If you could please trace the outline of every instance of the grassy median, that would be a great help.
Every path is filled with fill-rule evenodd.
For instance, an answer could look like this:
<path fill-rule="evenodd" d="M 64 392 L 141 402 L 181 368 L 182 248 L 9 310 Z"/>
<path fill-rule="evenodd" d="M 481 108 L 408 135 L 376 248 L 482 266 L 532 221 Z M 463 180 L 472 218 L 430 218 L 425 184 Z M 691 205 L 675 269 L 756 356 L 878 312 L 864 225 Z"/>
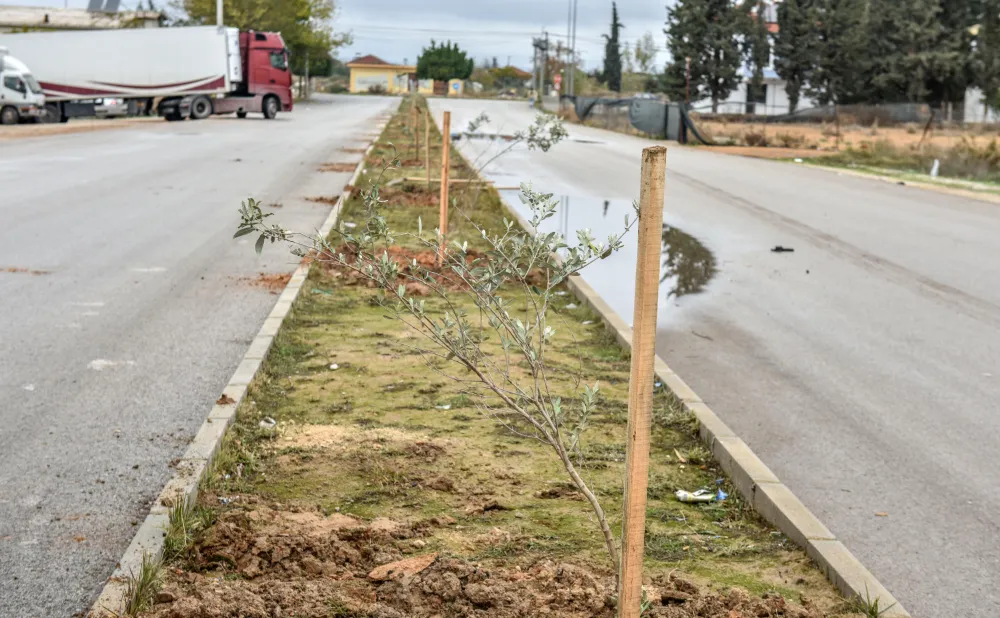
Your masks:
<path fill-rule="evenodd" d="M 446 377 L 444 362 L 428 362 L 415 348 L 414 334 L 372 301 L 376 292 L 343 270 L 317 263 L 266 362 L 266 377 L 252 388 L 190 515 L 178 515 L 170 533 L 164 584 L 150 615 L 178 618 L 208 616 L 614 616 L 613 574 L 591 512 L 547 447 L 502 427 L 479 411 L 460 383 Z M 656 395 L 646 548 L 648 616 L 846 616 L 846 604 L 799 548 L 761 520 L 737 494 L 697 437 L 695 422 L 661 386 Z M 547 359 L 555 386 L 601 383 L 599 404 L 581 448 L 582 472 L 609 512 L 620 513 L 629 358 L 592 314 L 566 292 L 551 310 L 560 326 Z M 366 183 L 380 172 L 383 161 L 399 155 L 402 165 L 381 177 L 387 218 L 394 229 L 433 227 L 438 213 L 437 185 L 395 179 L 426 176 L 422 155 L 413 150 L 408 107 L 425 101 L 407 99 L 389 123 L 369 157 Z M 469 187 L 457 191 L 461 211 L 452 214 L 451 236 L 475 249 L 484 249 L 469 219 L 488 227 L 502 225 L 505 212 L 495 190 Z M 674 498 L 675 490 L 706 488 L 728 491 L 726 501 L 684 505 Z M 364 207 L 356 190 L 341 213 L 345 224 L 360 222 Z M 403 243 L 394 255 L 425 262 L 430 258 L 420 245 Z M 452 177 L 472 179 L 474 171 L 453 151 Z M 440 133 L 432 127 L 431 162 L 440 162 Z M 428 296 L 425 301 L 432 312 L 445 301 Z"/>

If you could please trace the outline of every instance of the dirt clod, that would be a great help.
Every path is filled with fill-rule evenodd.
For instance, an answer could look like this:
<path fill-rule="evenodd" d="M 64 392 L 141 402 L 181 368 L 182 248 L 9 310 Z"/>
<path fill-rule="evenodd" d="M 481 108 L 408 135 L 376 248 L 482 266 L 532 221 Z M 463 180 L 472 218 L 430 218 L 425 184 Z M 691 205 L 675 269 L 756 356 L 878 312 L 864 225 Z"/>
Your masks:
<path fill-rule="evenodd" d="M 410 577 L 427 569 L 437 558 L 438 553 L 433 553 L 405 559 L 377 567 L 368 574 L 368 578 L 373 581 L 386 581 L 406 577 Z"/>

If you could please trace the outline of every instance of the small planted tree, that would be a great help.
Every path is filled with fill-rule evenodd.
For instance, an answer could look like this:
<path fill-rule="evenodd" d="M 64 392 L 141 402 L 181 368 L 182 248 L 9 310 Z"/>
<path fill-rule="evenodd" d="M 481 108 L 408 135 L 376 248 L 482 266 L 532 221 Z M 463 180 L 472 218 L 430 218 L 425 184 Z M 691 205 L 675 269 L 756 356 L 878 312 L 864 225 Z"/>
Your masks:
<path fill-rule="evenodd" d="M 518 436 L 537 440 L 551 448 L 575 488 L 587 499 L 616 574 L 620 563 L 619 547 L 601 503 L 579 471 L 581 438 L 598 403 L 599 384 L 580 385 L 578 390 L 558 389 L 550 378 L 547 350 L 557 329 L 551 311 L 559 286 L 597 260 L 606 258 L 622 247 L 622 237 L 637 221 L 636 216 L 625 216 L 623 231 L 598 242 L 587 230 L 577 231 L 575 244 L 570 246 L 560 234 L 537 232 L 555 214 L 558 200 L 522 183 L 520 197 L 531 213 L 529 232 L 506 218 L 501 229 L 486 229 L 469 219 L 485 251 L 471 251 L 467 242 L 447 241 L 439 231 L 427 232 L 419 218 L 415 230 L 391 230 L 383 213 L 387 205 L 379 193 L 385 173 L 399 163 L 394 158 L 362 194 L 364 215 L 352 230 L 341 225 L 327 238 L 293 232 L 270 223 L 254 199 L 243 202 L 238 236 L 256 233 L 258 251 L 267 242 L 289 242 L 294 252 L 354 273 L 378 289 L 377 301 L 389 319 L 400 321 L 421 337 L 414 348 L 434 370 L 462 383 L 465 391 L 481 411 Z M 546 121 L 511 141 L 546 151 L 564 135 L 560 124 Z M 440 267 L 396 260 L 391 249 L 404 239 L 435 253 Z M 441 302 L 431 305 L 407 292 L 407 283 L 418 283 Z"/>

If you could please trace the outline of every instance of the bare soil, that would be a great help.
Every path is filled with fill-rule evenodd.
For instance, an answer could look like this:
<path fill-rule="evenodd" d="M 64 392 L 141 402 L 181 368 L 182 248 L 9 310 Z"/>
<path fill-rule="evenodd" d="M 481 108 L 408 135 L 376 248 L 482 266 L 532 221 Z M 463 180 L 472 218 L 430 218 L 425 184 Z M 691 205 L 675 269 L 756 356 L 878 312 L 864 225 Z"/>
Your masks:
<path fill-rule="evenodd" d="M 240 281 L 253 287 L 264 289 L 273 294 L 280 294 L 287 284 L 291 277 L 291 273 L 261 273 L 254 277 L 240 279 Z"/>
<path fill-rule="evenodd" d="M 819 156 L 824 152 L 834 152 L 838 151 L 837 128 L 834 124 L 774 124 L 712 121 L 696 121 L 699 130 L 714 141 L 730 141 L 735 146 L 749 146 L 749 152 L 740 151 L 733 154 L 748 154 L 753 151 L 763 152 L 765 148 L 755 146 L 763 136 L 769 150 L 790 148 L 800 152 L 791 156 Z M 898 147 L 913 147 L 922 142 L 944 148 L 950 148 L 966 140 L 979 144 L 985 144 L 999 136 L 998 131 L 989 129 L 975 130 L 958 127 L 932 129 L 924 139 L 924 126 L 915 124 L 889 127 L 863 127 L 844 122 L 840 128 L 839 149 L 860 148 L 866 143 L 870 145 L 877 141 L 886 140 Z M 774 158 L 764 154 L 760 154 L 768 158 Z"/>
<path fill-rule="evenodd" d="M 334 163 L 324 163 L 319 167 L 319 171 L 326 172 L 336 172 L 340 173 L 345 172 L 353 172 L 357 167 L 358 163 L 339 162 Z"/>
<path fill-rule="evenodd" d="M 339 513 L 326 517 L 317 512 L 277 510 L 261 504 L 250 504 L 242 511 L 223 513 L 210 530 L 190 551 L 191 570 L 173 569 L 169 586 L 160 592 L 151 615 L 158 618 L 272 618 L 277 615 L 310 618 L 346 617 L 399 618 L 446 616 L 512 618 L 539 616 L 582 618 L 614 616 L 614 578 L 571 563 L 542 559 L 513 568 L 496 567 L 423 550 L 434 531 L 456 526 L 452 518 L 432 518 L 409 525 L 380 517 L 369 523 Z M 652 580 L 646 588 L 650 609 L 645 615 L 654 618 L 782 616 L 796 618 L 818 618 L 824 615 L 807 599 L 801 604 L 789 603 L 776 594 L 756 598 L 736 587 L 724 593 L 707 591 L 687 579 L 672 574 Z"/>

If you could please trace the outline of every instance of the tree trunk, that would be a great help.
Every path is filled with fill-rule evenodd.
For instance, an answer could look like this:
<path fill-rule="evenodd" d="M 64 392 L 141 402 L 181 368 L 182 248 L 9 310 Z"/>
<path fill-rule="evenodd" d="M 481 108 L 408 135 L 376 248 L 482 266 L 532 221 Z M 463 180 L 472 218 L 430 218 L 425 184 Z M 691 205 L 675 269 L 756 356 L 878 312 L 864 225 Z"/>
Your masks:
<path fill-rule="evenodd" d="M 604 537 L 606 546 L 616 574 L 616 589 L 618 579 L 620 575 L 620 556 L 618 547 L 608 523 L 607 518 L 597 498 L 577 472 L 568 454 L 560 442 L 556 448 L 559 456 L 572 481 L 589 502 L 597 518 Z M 556 442 L 557 438 L 551 441 Z"/>

